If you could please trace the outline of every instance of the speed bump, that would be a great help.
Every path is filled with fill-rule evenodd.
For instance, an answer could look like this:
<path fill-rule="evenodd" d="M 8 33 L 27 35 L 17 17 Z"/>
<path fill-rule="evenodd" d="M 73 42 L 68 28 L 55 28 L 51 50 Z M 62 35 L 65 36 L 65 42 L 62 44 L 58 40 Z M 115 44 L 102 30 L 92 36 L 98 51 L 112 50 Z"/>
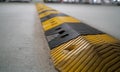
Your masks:
<path fill-rule="evenodd" d="M 105 33 L 93 28 L 94 27 L 89 26 L 86 24 L 70 16 L 57 16 L 57 14 L 61 14 L 58 11 L 48 7 L 46 5 L 42 4 L 37 4 L 36 7 L 38 11 L 39 17 L 40 17 L 45 34 L 46 37 L 51 50 L 50 51 L 52 59 L 53 62 L 56 69 L 61 72 L 120 72 L 120 40 L 117 39 Z M 50 16 L 54 14 L 55 16 L 49 18 L 49 16 Z"/>

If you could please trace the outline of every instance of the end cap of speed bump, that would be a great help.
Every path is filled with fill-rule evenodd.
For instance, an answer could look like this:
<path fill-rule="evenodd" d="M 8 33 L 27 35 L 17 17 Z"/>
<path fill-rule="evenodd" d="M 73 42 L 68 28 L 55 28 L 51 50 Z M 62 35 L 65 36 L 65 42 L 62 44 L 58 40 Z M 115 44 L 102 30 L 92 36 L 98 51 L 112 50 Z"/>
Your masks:
<path fill-rule="evenodd" d="M 66 23 L 61 25 L 60 25 L 45 32 L 45 34 L 47 38 L 49 45 L 51 49 L 55 48 L 55 47 L 60 45 L 68 41 L 81 35 L 89 35 L 100 34 L 104 34 L 104 33 L 89 26 L 83 23 L 67 23 L 69 24 Z"/>

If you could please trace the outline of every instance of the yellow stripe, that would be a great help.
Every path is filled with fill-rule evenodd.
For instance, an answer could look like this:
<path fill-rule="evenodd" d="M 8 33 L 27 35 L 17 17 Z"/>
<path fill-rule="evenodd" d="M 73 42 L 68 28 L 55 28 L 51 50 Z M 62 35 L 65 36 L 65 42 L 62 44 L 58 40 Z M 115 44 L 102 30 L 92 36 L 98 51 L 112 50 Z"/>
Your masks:
<path fill-rule="evenodd" d="M 37 4 L 36 7 L 38 12 L 41 12 L 47 10 L 53 10 L 53 9 L 42 4 Z"/>
<path fill-rule="evenodd" d="M 46 10 L 53 10 L 55 9 L 47 8 L 41 8 L 43 9 L 39 9 L 38 12 L 39 13 Z"/>
<path fill-rule="evenodd" d="M 71 22 L 76 23 L 80 22 L 80 21 L 72 17 L 66 16 L 63 17 L 59 16 L 57 17 L 55 17 L 50 19 L 43 22 L 42 21 L 43 28 L 45 31 L 55 27 L 62 24 L 66 22 Z"/>
<path fill-rule="evenodd" d="M 119 43 L 120 44 L 119 40 L 116 39 L 106 34 L 102 34 L 100 35 L 94 35 L 80 36 L 72 40 L 57 47 L 52 50 L 51 51 L 51 55 L 55 66 L 59 71 L 64 72 L 88 72 L 88 71 L 92 72 L 96 71 L 94 72 L 106 72 L 108 70 L 110 71 L 117 70 L 117 69 L 120 65 L 116 63 L 120 63 L 120 56 L 118 56 L 118 53 L 120 53 L 120 47 Z M 113 69 L 110 69 L 111 68 Z"/>
<path fill-rule="evenodd" d="M 89 42 L 94 44 L 98 44 L 111 43 L 111 44 L 115 42 L 120 41 L 116 39 L 111 36 L 110 36 L 106 34 L 101 34 L 103 35 L 92 35 L 94 36 L 90 35 L 84 36 L 88 41 L 89 39 Z"/>
<path fill-rule="evenodd" d="M 37 11 L 38 11 L 43 8 L 50 8 L 48 7 L 43 4 L 36 4 Z"/>
<path fill-rule="evenodd" d="M 47 12 L 40 14 L 39 17 L 42 18 L 51 14 L 57 14 L 61 12 L 55 11 L 47 11 Z"/>

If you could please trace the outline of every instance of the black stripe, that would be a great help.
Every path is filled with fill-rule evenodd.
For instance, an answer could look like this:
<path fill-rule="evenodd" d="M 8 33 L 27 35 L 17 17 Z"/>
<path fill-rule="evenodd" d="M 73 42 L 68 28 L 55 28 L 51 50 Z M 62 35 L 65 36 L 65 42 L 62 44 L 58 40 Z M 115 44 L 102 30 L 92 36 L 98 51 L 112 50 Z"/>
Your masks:
<path fill-rule="evenodd" d="M 66 42 L 79 36 L 86 35 L 102 34 L 104 34 L 104 33 L 93 28 L 83 23 L 64 23 L 60 25 L 51 29 L 46 31 L 45 34 L 47 38 L 49 45 L 51 49 L 55 48 L 55 47 L 60 45 Z"/>
<path fill-rule="evenodd" d="M 68 16 L 68 15 L 61 13 L 57 14 L 51 14 L 40 19 L 41 21 L 42 22 L 43 22 L 50 19 L 54 17 L 61 16 Z"/>
<path fill-rule="evenodd" d="M 41 12 L 38 13 L 40 14 L 44 13 L 48 11 L 57 11 L 55 10 L 45 10 Z"/>

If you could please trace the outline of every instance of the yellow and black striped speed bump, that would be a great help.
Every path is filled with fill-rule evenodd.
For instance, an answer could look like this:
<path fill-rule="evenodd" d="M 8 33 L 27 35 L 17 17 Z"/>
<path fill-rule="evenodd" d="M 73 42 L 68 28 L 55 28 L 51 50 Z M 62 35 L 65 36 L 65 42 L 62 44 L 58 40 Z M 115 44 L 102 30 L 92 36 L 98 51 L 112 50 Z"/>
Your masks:
<path fill-rule="evenodd" d="M 105 33 L 91 27 L 84 23 L 83 23 L 76 19 L 70 16 L 64 16 L 65 14 L 59 12 L 46 6 L 42 4 L 37 4 L 36 6 L 42 23 L 45 34 L 46 37 L 51 50 L 52 51 L 50 51 L 53 62 L 57 70 L 61 72 L 120 72 L 120 40 L 116 39 L 113 37 Z M 62 16 L 60 15 L 63 14 Z M 40 12 L 42 13 L 39 13 Z"/>

